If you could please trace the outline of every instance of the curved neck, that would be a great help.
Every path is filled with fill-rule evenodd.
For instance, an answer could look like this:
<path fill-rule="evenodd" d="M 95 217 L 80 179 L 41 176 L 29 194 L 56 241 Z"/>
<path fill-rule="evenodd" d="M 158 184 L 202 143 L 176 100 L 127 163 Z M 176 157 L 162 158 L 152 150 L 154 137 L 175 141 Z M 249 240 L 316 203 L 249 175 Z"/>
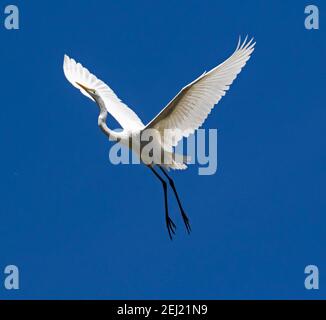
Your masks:
<path fill-rule="evenodd" d="M 104 102 L 101 97 L 97 96 L 98 97 L 94 97 L 95 100 L 100 109 L 100 113 L 98 119 L 98 124 L 103 133 L 105 134 L 111 139 L 115 141 L 118 141 L 120 137 L 119 133 L 112 130 L 107 127 L 106 121 L 108 113 L 106 108 Z"/>

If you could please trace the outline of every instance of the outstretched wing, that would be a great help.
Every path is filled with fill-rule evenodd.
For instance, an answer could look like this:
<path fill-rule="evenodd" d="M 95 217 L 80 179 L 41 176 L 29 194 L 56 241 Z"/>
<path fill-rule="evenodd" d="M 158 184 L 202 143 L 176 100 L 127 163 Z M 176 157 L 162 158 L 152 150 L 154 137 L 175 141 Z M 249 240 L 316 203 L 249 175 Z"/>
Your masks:
<path fill-rule="evenodd" d="M 158 130 L 164 138 L 164 149 L 171 150 L 183 137 L 187 137 L 201 126 L 213 108 L 225 94 L 234 80 L 246 63 L 254 49 L 255 44 L 252 39 L 247 43 L 247 37 L 241 45 L 241 39 L 234 53 L 225 61 L 210 71 L 202 75 L 191 83 L 184 87 L 173 99 L 146 127 Z"/>
<path fill-rule="evenodd" d="M 73 59 L 65 55 L 63 67 L 64 73 L 67 79 L 72 85 L 80 90 L 84 95 L 93 100 L 94 100 L 88 93 L 79 86 L 78 86 L 77 82 L 89 88 L 96 90 L 103 100 L 105 104 L 107 110 L 120 124 L 122 128 L 130 130 L 135 130 L 144 128 L 144 125 L 140 119 L 133 110 L 132 110 L 118 98 L 111 88 L 91 73 L 84 67 Z"/>

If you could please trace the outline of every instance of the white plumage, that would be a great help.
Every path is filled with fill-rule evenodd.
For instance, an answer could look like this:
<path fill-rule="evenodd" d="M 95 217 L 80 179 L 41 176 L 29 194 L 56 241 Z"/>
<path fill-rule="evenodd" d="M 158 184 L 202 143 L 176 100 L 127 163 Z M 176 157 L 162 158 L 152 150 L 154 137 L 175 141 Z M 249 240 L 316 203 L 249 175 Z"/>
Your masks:
<path fill-rule="evenodd" d="M 183 137 L 187 137 L 201 126 L 213 108 L 225 94 L 229 87 L 245 65 L 254 50 L 255 43 L 251 39 L 248 43 L 246 38 L 243 43 L 239 42 L 235 52 L 225 61 L 210 71 L 205 73 L 182 89 L 155 118 L 145 126 L 136 113 L 121 101 L 115 94 L 109 86 L 92 74 L 79 63 L 65 55 L 63 68 L 65 76 L 72 85 L 77 88 L 86 96 L 96 102 L 100 109 L 98 123 L 101 129 L 109 138 L 113 137 L 120 143 L 131 148 L 152 171 L 162 184 L 164 193 L 165 217 L 167 227 L 171 240 L 176 227 L 169 215 L 167 195 L 167 182 L 164 178 L 168 179 L 169 184 L 175 195 L 186 229 L 190 233 L 190 223 L 182 205 L 172 178 L 167 173 L 163 168 L 185 169 L 187 160 L 185 156 L 177 157 L 173 149 Z M 154 157 L 141 151 L 147 148 L 142 143 L 142 137 L 151 131 L 153 150 L 160 150 L 159 154 L 153 151 Z M 108 112 L 122 125 L 123 131 L 117 132 L 108 128 L 106 122 Z M 163 173 L 163 177 L 157 172 L 156 167 Z"/>
<path fill-rule="evenodd" d="M 73 59 L 65 55 L 63 67 L 65 76 L 72 85 L 80 90 L 83 94 L 89 98 L 94 101 L 93 97 L 89 94 L 76 83 L 80 83 L 86 87 L 91 88 L 97 91 L 104 101 L 106 107 L 108 112 L 119 122 L 123 129 L 127 129 L 140 130 L 144 128 L 144 125 L 136 113 L 120 100 L 109 86 L 99 79 L 96 76 L 89 72 L 89 70 L 78 63 Z"/>
<path fill-rule="evenodd" d="M 72 85 L 77 88 L 85 95 L 94 101 L 92 95 L 79 85 L 95 90 L 99 96 L 103 99 L 106 109 L 120 124 L 124 130 L 120 133 L 116 133 L 117 137 L 121 143 L 127 145 L 130 136 L 139 133 L 145 129 L 155 129 L 161 134 L 161 139 L 157 139 L 163 150 L 172 156 L 168 160 L 165 166 L 177 169 L 185 169 L 187 165 L 172 160 L 173 149 L 182 138 L 188 136 L 201 126 L 213 108 L 225 94 L 236 77 L 245 65 L 254 50 L 255 43 L 252 38 L 248 43 L 247 38 L 241 43 L 240 39 L 235 52 L 225 61 L 207 73 L 206 72 L 181 90 L 156 117 L 145 126 L 136 113 L 120 100 L 109 86 L 92 74 L 84 67 L 73 59 L 65 55 L 63 68 L 65 76 Z"/>
<path fill-rule="evenodd" d="M 225 61 L 210 71 L 205 73 L 182 89 L 172 100 L 145 128 L 154 128 L 163 133 L 165 129 L 172 129 L 173 135 L 169 140 L 165 139 L 165 150 L 171 150 L 183 137 L 187 137 L 202 125 L 214 106 L 216 105 L 225 94 L 236 77 L 249 59 L 252 52 L 253 52 L 255 43 L 244 41 L 240 46 L 240 39 L 238 45 L 233 54 Z"/>

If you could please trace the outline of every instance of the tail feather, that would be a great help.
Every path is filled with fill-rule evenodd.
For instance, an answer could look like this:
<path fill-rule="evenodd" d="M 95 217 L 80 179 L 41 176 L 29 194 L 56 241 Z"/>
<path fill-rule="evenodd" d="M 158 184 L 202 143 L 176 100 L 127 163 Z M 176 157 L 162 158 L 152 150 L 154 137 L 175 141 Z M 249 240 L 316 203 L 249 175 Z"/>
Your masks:
<path fill-rule="evenodd" d="M 173 153 L 173 159 L 171 163 L 167 165 L 167 167 L 176 170 L 183 170 L 187 169 L 188 166 L 186 164 L 191 162 L 191 160 L 190 156 Z"/>

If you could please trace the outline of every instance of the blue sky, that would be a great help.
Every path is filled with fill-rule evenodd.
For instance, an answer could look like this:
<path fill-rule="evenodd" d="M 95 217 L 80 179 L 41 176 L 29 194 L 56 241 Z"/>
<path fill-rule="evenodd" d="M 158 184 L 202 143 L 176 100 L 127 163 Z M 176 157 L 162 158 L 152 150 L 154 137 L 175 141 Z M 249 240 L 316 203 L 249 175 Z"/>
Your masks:
<path fill-rule="evenodd" d="M 326 231 L 325 163 L 326 157 L 325 59 L 326 37 L 321 16 L 320 30 L 308 31 L 304 27 L 306 1 L 110 1 L 59 1 L 48 3 L 14 1 L 20 10 L 20 30 L 12 31 L 0 28 L 1 54 L 0 163 L 0 270 L 10 263 L 20 268 L 20 291 L 6 291 L 0 271 L 0 298 L 13 299 L 29 298 L 136 299 L 180 298 L 189 299 L 254 298 L 309 299 L 325 297 L 326 255 L 325 251 Z M 189 237 L 185 232 L 176 203 L 170 193 L 171 214 L 178 227 L 174 242 L 169 240 L 164 223 L 163 197 L 161 187 L 148 169 L 142 166 L 112 166 L 107 159 L 110 143 L 97 127 L 98 108 L 65 81 L 62 69 L 63 54 L 68 54 L 81 62 L 111 86 L 116 92 L 147 123 L 185 85 L 229 56 L 235 48 L 238 36 L 247 34 L 255 37 L 257 46 L 252 58 L 235 82 L 204 124 L 204 128 L 218 128 L 218 172 L 212 176 L 198 176 L 196 167 L 172 173 L 194 230 Z M 320 274 L 320 290 L 307 291 L 304 287 L 304 267 L 310 264 L 318 265 Z M 326 5 L 320 1 L 313 1 L 323 13 Z M 115 128 L 115 121 L 108 119 L 108 125 Z M 1 12 L 7 3 L 0 1 Z"/>

